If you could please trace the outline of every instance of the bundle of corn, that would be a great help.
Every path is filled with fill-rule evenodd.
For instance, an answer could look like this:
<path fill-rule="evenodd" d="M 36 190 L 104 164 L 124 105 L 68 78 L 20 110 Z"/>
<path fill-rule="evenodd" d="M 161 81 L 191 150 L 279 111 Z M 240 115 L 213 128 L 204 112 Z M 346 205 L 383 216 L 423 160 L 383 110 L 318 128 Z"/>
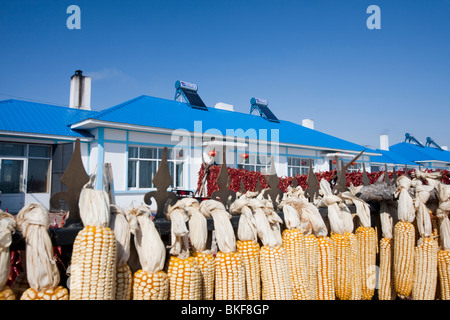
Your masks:
<path fill-rule="evenodd" d="M 285 249 L 288 258 L 291 281 L 293 288 L 293 300 L 310 300 L 310 291 L 308 269 L 308 261 L 306 241 L 307 236 L 305 234 L 309 228 L 309 224 L 307 221 L 305 225 L 301 223 L 300 214 L 295 207 L 301 207 L 301 201 L 296 198 L 285 198 L 282 202 L 282 206 L 286 228 L 282 233 L 282 245 Z"/>
<path fill-rule="evenodd" d="M 318 209 L 314 204 L 309 202 L 305 197 L 300 197 L 294 202 L 290 202 L 290 205 L 296 209 L 299 214 L 305 236 L 303 237 L 304 245 L 304 254 L 303 256 L 305 260 L 307 277 L 308 295 L 310 300 L 316 300 L 318 296 L 318 274 L 319 252 L 319 246 L 318 237 L 326 237 L 328 232 L 325 224 Z"/>
<path fill-rule="evenodd" d="M 309 264 L 313 266 L 311 270 L 309 270 L 310 278 L 310 284 L 311 288 L 310 293 L 311 298 L 315 300 L 335 300 L 335 243 L 328 235 L 328 229 L 317 207 L 313 204 L 308 202 L 304 207 L 303 213 L 304 213 L 311 224 L 313 234 L 306 238 L 312 242 L 309 244 L 311 255 L 309 258 Z"/>
<path fill-rule="evenodd" d="M 27 276 L 30 287 L 23 294 L 20 299 L 23 300 L 69 300 L 69 293 L 67 289 L 59 285 L 60 279 L 60 275 L 53 253 L 53 246 L 48 232 L 49 224 L 49 215 L 47 210 L 39 204 L 30 204 L 20 210 L 17 216 L 17 226 L 25 238 L 26 246 L 26 252 Z"/>
<path fill-rule="evenodd" d="M 450 300 L 450 221 L 448 216 L 450 212 L 450 191 L 449 187 L 441 183 L 436 186 L 438 192 L 439 206 L 436 212 L 440 227 L 440 249 L 438 253 L 438 265 L 439 279 L 440 299 L 445 300 Z"/>
<path fill-rule="evenodd" d="M 414 265 L 414 276 L 412 292 L 412 300 L 435 300 L 437 281 L 437 256 L 439 249 L 438 241 L 432 235 L 432 226 L 430 212 L 426 205 L 430 196 L 430 192 L 434 189 L 434 185 L 423 185 L 421 180 L 413 179 L 416 194 L 414 201 L 416 212 L 417 226 L 419 233 L 419 239 L 415 248 Z"/>
<path fill-rule="evenodd" d="M 77 235 L 74 242 L 71 263 L 70 300 L 111 300 L 115 299 L 116 280 L 116 250 L 117 246 L 114 231 L 109 227 L 110 223 L 110 206 L 108 194 L 103 190 L 97 190 L 93 189 L 93 181 L 96 176 L 92 176 L 90 180 L 81 190 L 79 201 L 79 205 L 80 217 L 84 227 Z M 28 266 L 27 271 L 31 270 Z"/>
<path fill-rule="evenodd" d="M 116 239 L 116 279 L 115 300 L 130 300 L 132 292 L 132 272 L 127 262 L 130 256 L 130 249 L 131 235 L 130 226 L 125 213 L 118 205 L 111 205 L 110 208 L 111 216 L 110 227 L 114 232 Z"/>
<path fill-rule="evenodd" d="M 0 211 L 0 300 L 15 300 L 15 295 L 10 287 L 6 285 L 10 272 L 10 264 L 11 266 L 10 257 L 10 247 L 12 240 L 12 234 L 11 234 L 14 230 L 16 225 L 14 217 L 10 214 L 6 212 Z"/>
<path fill-rule="evenodd" d="M 260 250 L 260 261 L 262 288 L 262 300 L 293 300 L 293 290 L 289 270 L 289 263 L 285 249 L 282 245 L 282 239 L 279 225 L 283 222 L 280 217 L 274 212 L 271 201 L 263 201 L 256 199 L 249 200 L 248 205 L 252 210 L 255 220 L 256 227 L 259 238 L 263 244 Z"/>
<path fill-rule="evenodd" d="M 149 208 L 142 205 L 135 209 L 130 211 L 129 221 L 130 221 L 131 232 L 134 236 L 134 241 L 136 249 L 138 253 L 141 269 L 137 270 L 133 275 L 133 300 L 167 300 L 169 291 L 169 279 L 166 272 L 163 270 L 166 256 L 166 249 L 154 224 L 151 218 L 151 212 Z"/>
<path fill-rule="evenodd" d="M 219 251 L 217 253 L 215 259 L 215 299 L 220 300 L 242 300 L 246 298 L 245 279 L 245 269 L 241 254 L 236 249 L 236 240 L 233 228 L 230 220 L 231 216 L 226 210 L 223 204 L 215 200 L 205 200 L 200 203 L 200 211 L 207 217 L 213 217 L 215 235 Z"/>
<path fill-rule="evenodd" d="M 196 199 L 192 198 L 184 198 L 178 201 L 185 204 L 183 205 L 189 217 L 189 236 L 191 247 L 191 255 L 196 259 L 201 272 L 200 297 L 201 300 L 214 300 L 214 275 L 215 271 L 214 264 L 214 256 L 211 251 L 207 249 L 208 231 L 206 218 L 200 211 L 200 205 Z"/>
<path fill-rule="evenodd" d="M 183 201 L 179 201 L 173 206 L 169 206 L 168 213 L 169 220 L 171 221 L 171 238 L 170 255 L 167 272 L 169 279 L 169 300 L 197 300 L 201 299 L 201 270 L 197 262 L 197 259 L 190 255 L 188 239 L 189 232 L 186 225 L 189 217 L 184 209 L 185 205 Z"/>
<path fill-rule="evenodd" d="M 362 298 L 365 300 L 371 300 L 374 296 L 376 281 L 376 260 L 378 239 L 376 229 L 371 226 L 370 207 L 366 202 L 360 199 L 353 192 L 343 192 L 340 196 L 344 199 L 354 204 L 356 208 L 356 215 L 358 216 L 360 225 L 356 229 L 355 234 L 357 238 L 359 257 L 359 263 L 360 269 L 359 273 L 361 278 Z"/>
<path fill-rule="evenodd" d="M 379 283 L 378 296 L 379 300 L 394 300 L 396 296 L 394 286 L 392 267 L 393 253 L 393 229 L 394 221 L 392 212 L 397 209 L 390 206 L 386 201 L 380 202 L 380 216 L 382 233 L 382 237 L 380 240 L 380 258 Z"/>
<path fill-rule="evenodd" d="M 229 210 L 234 214 L 240 214 L 240 215 L 237 233 L 238 239 L 236 243 L 237 248 L 237 252 L 241 253 L 245 269 L 246 285 L 246 300 L 257 300 L 261 299 L 261 279 L 259 255 L 260 247 L 258 240 L 255 220 L 251 210 L 247 205 L 247 199 L 241 198 L 233 202 Z"/>
<path fill-rule="evenodd" d="M 408 191 L 411 185 L 411 181 L 407 176 L 403 175 L 397 178 L 397 188 L 394 195 L 398 200 L 397 208 L 399 221 L 394 225 L 394 255 L 393 260 L 394 264 L 393 268 L 394 274 L 394 283 L 396 292 L 399 297 L 403 299 L 408 298 L 412 292 L 414 273 L 414 259 L 415 237 L 415 229 L 413 223 L 415 216 L 415 211 L 412 198 Z"/>
<path fill-rule="evenodd" d="M 348 234 L 353 228 L 350 212 L 347 213 L 345 210 L 341 210 L 340 204 L 342 203 L 342 199 L 332 193 L 330 185 L 328 181 L 323 178 L 320 182 L 320 189 L 323 196 L 322 201 L 327 206 L 328 212 L 328 219 L 330 224 L 331 232 L 330 238 L 335 242 L 335 294 L 337 299 L 342 300 L 348 300 L 351 298 L 352 290 L 353 269 L 351 255 L 350 238 Z"/>

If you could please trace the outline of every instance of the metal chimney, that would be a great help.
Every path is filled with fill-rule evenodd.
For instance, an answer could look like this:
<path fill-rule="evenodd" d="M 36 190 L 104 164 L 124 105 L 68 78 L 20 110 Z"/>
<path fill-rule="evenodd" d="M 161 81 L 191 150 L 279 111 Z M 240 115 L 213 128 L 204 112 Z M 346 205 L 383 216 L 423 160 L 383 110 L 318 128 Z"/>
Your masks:
<path fill-rule="evenodd" d="M 380 149 L 383 150 L 389 151 L 389 142 L 388 135 L 384 134 L 382 135 L 380 135 Z"/>
<path fill-rule="evenodd" d="M 302 126 L 312 129 L 314 129 L 314 120 L 312 119 L 303 119 L 302 122 Z"/>
<path fill-rule="evenodd" d="M 82 109 L 85 110 L 91 110 L 91 77 L 83 76 L 81 70 L 76 70 L 74 75 L 71 77 L 70 92 L 70 108 Z"/>

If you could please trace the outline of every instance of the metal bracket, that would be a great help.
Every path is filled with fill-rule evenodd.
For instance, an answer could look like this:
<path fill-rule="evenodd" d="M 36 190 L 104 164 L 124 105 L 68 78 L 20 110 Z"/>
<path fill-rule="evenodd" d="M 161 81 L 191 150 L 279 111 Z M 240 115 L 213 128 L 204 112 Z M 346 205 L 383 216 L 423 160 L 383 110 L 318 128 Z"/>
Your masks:
<path fill-rule="evenodd" d="M 53 194 L 50 199 L 50 207 L 57 210 L 61 208 L 60 200 L 64 200 L 69 208 L 69 215 L 63 227 L 67 227 L 74 224 L 82 224 L 80 216 L 78 203 L 81 190 L 84 185 L 89 182 L 89 176 L 86 172 L 82 162 L 80 147 L 80 141 L 78 138 L 75 142 L 75 146 L 73 154 L 68 166 L 61 177 L 60 181 L 66 186 L 68 190 Z"/>
<path fill-rule="evenodd" d="M 174 192 L 166 191 L 173 182 L 169 169 L 167 159 L 167 147 L 165 147 L 163 151 L 162 158 L 159 167 L 152 180 L 153 184 L 155 185 L 157 190 L 148 192 L 144 196 L 144 202 L 148 205 L 152 204 L 151 198 L 153 197 L 156 201 L 157 209 L 155 219 L 163 218 L 167 217 L 166 216 L 165 208 L 169 205 L 174 205 L 178 200 Z"/>

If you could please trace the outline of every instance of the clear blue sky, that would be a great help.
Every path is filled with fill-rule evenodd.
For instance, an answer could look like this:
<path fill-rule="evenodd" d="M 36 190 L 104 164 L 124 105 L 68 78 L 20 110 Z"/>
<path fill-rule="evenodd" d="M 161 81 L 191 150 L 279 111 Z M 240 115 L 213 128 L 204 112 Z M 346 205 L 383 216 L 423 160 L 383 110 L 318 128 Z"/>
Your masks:
<path fill-rule="evenodd" d="M 174 98 L 174 82 L 179 79 L 195 83 L 199 86 L 199 94 L 209 107 L 219 102 L 233 104 L 238 112 L 249 112 L 251 98 L 255 96 L 269 100 L 269 106 L 278 118 L 299 123 L 305 118 L 313 118 L 317 130 L 363 145 L 375 148 L 379 146 L 379 135 L 388 133 L 391 144 L 403 141 L 407 131 L 423 142 L 430 135 L 438 144 L 450 146 L 450 0 L 370 0 L 307 0 L 288 1 L 242 0 L 138 1 L 58 0 L 0 0 L 0 100 L 19 97 L 68 106 L 70 77 L 78 68 L 92 76 L 92 103 L 94 111 L 110 107 L 143 94 L 170 99 Z M 381 8 L 381 30 L 370 30 L 366 27 L 367 7 L 374 4 Z M 68 30 L 66 8 L 73 3 L 81 8 L 81 30 Z"/>

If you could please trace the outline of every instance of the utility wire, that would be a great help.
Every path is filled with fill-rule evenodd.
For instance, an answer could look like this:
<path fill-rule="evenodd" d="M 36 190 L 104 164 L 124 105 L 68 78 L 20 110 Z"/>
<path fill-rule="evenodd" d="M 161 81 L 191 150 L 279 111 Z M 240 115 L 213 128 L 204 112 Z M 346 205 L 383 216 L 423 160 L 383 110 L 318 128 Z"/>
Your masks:
<path fill-rule="evenodd" d="M 33 99 L 17 96 L 8 94 L 0 93 L 0 96 L 10 97 L 13 98 L 30 101 L 33 102 L 49 104 L 54 105 L 60 106 L 64 106 L 68 107 L 68 105 L 66 104 L 57 103 L 53 102 L 44 101 Z"/>

